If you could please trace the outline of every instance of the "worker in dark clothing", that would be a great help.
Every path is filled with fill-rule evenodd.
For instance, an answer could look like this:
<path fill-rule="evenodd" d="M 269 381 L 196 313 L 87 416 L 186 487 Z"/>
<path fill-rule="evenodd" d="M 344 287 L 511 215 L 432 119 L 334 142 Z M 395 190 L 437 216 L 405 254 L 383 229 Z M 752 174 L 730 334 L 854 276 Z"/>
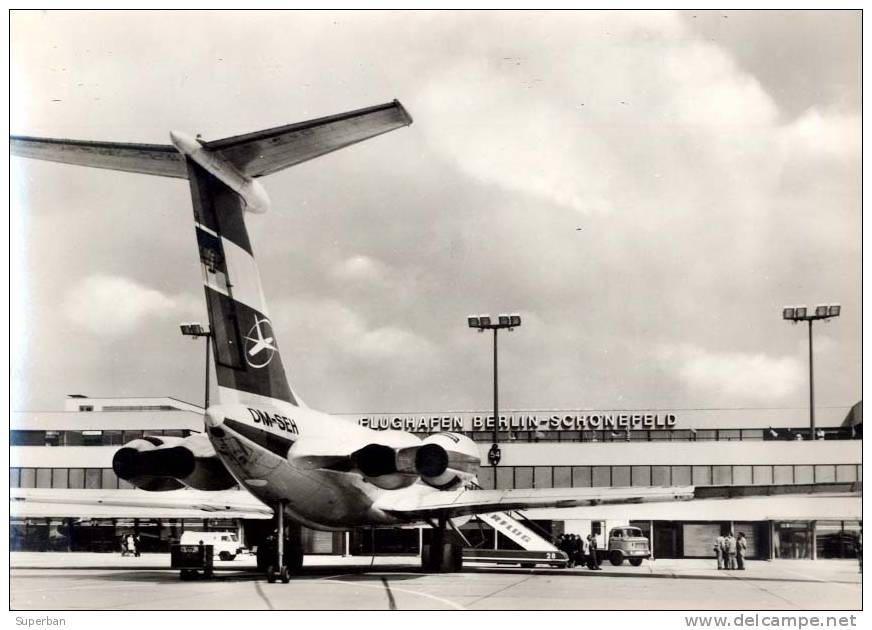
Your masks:
<path fill-rule="evenodd" d="M 593 534 L 589 534 L 587 538 L 589 545 L 588 568 L 592 570 L 602 570 L 599 564 L 599 560 L 597 552 L 597 545 L 596 538 Z"/>
<path fill-rule="evenodd" d="M 585 549 L 584 540 L 581 536 L 575 535 L 574 542 L 574 564 L 579 565 L 583 565 L 585 562 Z"/>
<path fill-rule="evenodd" d="M 573 559 L 569 549 L 570 545 L 570 534 L 562 534 L 557 538 L 556 546 L 559 550 L 567 555 L 567 567 L 572 569 L 573 565 Z"/>

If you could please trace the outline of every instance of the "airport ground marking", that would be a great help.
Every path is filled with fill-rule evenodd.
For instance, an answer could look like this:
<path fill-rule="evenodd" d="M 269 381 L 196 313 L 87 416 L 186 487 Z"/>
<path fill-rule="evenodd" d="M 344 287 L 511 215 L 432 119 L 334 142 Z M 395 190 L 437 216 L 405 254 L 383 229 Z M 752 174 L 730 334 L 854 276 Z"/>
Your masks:
<path fill-rule="evenodd" d="M 440 602 L 458 610 L 466 610 L 465 607 L 450 600 L 426 593 L 411 590 L 392 587 L 393 591 L 427 598 Z M 358 581 L 350 581 L 330 579 L 324 579 L 323 581 L 350 586 L 360 586 L 366 588 L 373 588 L 383 590 L 383 586 L 366 584 Z"/>

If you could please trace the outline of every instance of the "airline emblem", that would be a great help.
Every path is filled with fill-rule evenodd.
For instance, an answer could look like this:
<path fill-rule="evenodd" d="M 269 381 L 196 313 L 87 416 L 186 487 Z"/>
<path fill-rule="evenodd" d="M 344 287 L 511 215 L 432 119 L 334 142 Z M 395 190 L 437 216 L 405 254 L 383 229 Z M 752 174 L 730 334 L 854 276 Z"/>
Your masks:
<path fill-rule="evenodd" d="M 271 324 L 269 320 L 265 318 L 261 319 L 255 318 L 255 322 L 245 338 L 246 342 L 245 347 L 245 357 L 248 364 L 254 368 L 263 368 L 269 364 L 277 350 L 274 344 L 274 338 Z"/>

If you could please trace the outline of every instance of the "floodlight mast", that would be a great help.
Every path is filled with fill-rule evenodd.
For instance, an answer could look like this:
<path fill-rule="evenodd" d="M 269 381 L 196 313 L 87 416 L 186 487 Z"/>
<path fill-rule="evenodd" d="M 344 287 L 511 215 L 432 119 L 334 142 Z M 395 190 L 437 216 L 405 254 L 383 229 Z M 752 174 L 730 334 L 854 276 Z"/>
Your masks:
<path fill-rule="evenodd" d="M 486 315 L 470 315 L 467 319 L 469 327 L 482 332 L 486 329 L 493 329 L 493 401 L 494 408 L 493 421 L 492 444 L 488 454 L 488 461 L 493 466 L 494 486 L 496 488 L 496 468 L 502 458 L 498 443 L 499 409 L 498 374 L 498 330 L 503 329 L 513 330 L 521 325 L 521 318 L 519 314 L 501 314 L 497 316 L 496 322 L 492 322 L 491 317 Z"/>
<path fill-rule="evenodd" d="M 809 357 L 809 397 L 810 437 L 811 441 L 817 439 L 814 410 L 815 406 L 814 399 L 813 342 L 813 321 L 818 320 L 828 320 L 839 316 L 841 307 L 839 304 L 817 305 L 812 315 L 805 306 L 785 307 L 783 311 L 783 319 L 795 323 L 802 321 L 808 321 Z"/>

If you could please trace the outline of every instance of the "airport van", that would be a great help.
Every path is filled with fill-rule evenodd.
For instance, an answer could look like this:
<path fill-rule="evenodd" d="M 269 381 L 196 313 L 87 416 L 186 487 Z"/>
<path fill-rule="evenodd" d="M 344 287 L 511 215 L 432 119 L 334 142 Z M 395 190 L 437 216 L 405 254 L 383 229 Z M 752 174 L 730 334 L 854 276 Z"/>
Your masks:
<path fill-rule="evenodd" d="M 224 531 L 187 531 L 182 534 L 180 541 L 180 545 L 197 545 L 201 542 L 205 545 L 213 545 L 213 555 L 224 561 L 233 560 L 238 554 L 242 553 L 243 548 L 240 544 L 238 536 L 236 532 Z"/>

